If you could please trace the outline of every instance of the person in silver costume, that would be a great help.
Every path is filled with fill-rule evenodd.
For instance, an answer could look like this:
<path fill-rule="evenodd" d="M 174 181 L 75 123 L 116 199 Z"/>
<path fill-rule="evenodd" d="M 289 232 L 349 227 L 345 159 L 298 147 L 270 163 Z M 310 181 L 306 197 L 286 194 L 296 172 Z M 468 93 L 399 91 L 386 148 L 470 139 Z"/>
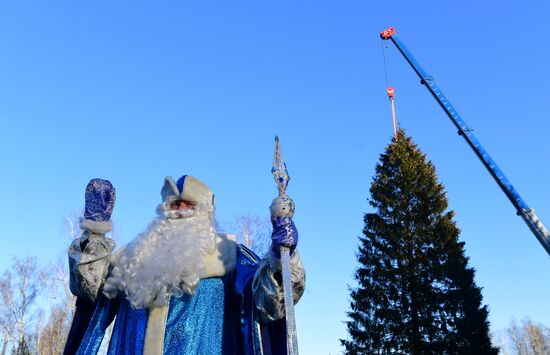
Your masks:
<path fill-rule="evenodd" d="M 286 217 L 273 219 L 272 249 L 261 259 L 245 247 L 237 243 L 234 235 L 217 233 L 215 225 L 214 208 L 214 195 L 208 186 L 196 178 L 185 175 L 176 181 L 166 176 L 161 192 L 162 201 L 157 208 L 157 214 L 146 231 L 124 246 L 115 251 L 115 243 L 105 235 L 112 230 L 111 216 L 115 201 L 115 189 L 108 180 L 94 179 L 86 187 L 84 216 L 81 221 L 82 236 L 74 240 L 69 249 L 70 288 L 77 298 L 77 307 L 64 354 L 96 354 L 108 326 L 114 321 L 108 354 L 243 354 L 286 353 L 283 294 L 278 251 L 282 245 L 291 248 L 291 270 L 294 301 L 298 302 L 305 289 L 305 272 L 297 250 L 298 232 L 292 220 Z"/>

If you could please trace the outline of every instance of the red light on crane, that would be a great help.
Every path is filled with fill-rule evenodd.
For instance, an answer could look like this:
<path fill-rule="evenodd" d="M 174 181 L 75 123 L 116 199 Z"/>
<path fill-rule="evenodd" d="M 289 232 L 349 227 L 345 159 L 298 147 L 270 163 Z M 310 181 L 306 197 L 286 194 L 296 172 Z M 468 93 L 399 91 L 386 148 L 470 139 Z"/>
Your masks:
<path fill-rule="evenodd" d="M 389 87 L 387 90 L 387 94 L 390 100 L 393 100 L 395 92 L 393 87 Z"/>
<path fill-rule="evenodd" d="M 383 40 L 387 40 L 388 39 L 396 33 L 396 29 L 394 27 L 390 27 L 382 32 L 380 32 L 380 36 Z"/>

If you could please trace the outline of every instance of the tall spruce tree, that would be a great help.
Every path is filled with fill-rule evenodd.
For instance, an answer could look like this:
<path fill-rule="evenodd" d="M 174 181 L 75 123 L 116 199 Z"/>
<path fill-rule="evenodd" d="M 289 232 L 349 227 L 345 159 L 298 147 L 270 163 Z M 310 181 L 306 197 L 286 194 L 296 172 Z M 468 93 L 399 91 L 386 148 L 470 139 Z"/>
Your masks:
<path fill-rule="evenodd" d="M 365 214 L 363 235 L 360 239 L 358 259 L 360 265 L 355 274 L 359 286 L 351 291 L 351 309 L 347 324 L 350 340 L 340 340 L 348 354 L 498 354 L 498 349 L 492 346 L 489 336 L 488 309 L 482 302 L 481 290 L 474 282 L 474 269 L 468 266 L 468 259 L 464 253 L 464 243 L 458 240 L 460 232 L 453 220 L 453 211 L 447 211 L 448 205 L 443 185 L 438 182 L 434 166 L 401 129 L 397 140 L 393 139 L 380 158 L 370 190 L 371 197 L 369 201 L 375 212 Z"/>

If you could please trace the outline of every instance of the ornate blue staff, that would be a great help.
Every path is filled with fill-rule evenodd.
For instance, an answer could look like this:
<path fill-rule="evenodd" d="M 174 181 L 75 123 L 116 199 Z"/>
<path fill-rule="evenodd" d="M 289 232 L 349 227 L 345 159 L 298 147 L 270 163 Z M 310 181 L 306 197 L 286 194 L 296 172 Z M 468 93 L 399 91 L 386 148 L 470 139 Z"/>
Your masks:
<path fill-rule="evenodd" d="M 275 150 L 272 171 L 278 190 L 279 195 L 272 202 L 270 209 L 272 221 L 274 221 L 278 218 L 285 217 L 292 218 L 295 210 L 295 205 L 291 198 L 286 193 L 286 189 L 289 183 L 290 177 L 280 149 L 279 140 L 278 135 L 275 138 Z M 288 354 L 294 355 L 298 355 L 298 347 L 294 309 L 293 292 L 291 282 L 290 259 L 290 248 L 283 245 L 280 250 L 285 310 L 286 317 L 287 345 Z"/>

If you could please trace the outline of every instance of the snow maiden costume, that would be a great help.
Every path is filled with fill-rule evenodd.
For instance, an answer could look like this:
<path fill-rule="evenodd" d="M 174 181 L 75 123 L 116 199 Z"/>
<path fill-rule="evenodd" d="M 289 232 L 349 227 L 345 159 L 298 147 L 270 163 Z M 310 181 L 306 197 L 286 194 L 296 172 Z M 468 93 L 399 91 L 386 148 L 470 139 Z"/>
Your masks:
<path fill-rule="evenodd" d="M 191 176 L 183 176 L 176 182 L 168 176 L 161 191 L 162 202 L 157 209 L 158 215 L 143 234 L 113 254 L 114 242 L 104 235 L 112 229 L 110 217 L 115 202 L 115 190 L 107 180 L 93 179 L 86 189 L 86 209 L 80 225 L 84 232 L 69 248 L 70 278 L 71 291 L 77 296 L 77 306 L 64 354 L 96 354 L 108 327 L 116 318 L 109 344 L 108 354 L 286 354 L 283 294 L 280 271 L 280 261 L 275 251 L 282 245 L 289 247 L 293 252 L 291 260 L 292 289 L 295 303 L 302 296 L 305 285 L 305 274 L 298 253 L 294 252 L 299 237 L 292 220 L 286 219 L 273 221 L 272 251 L 262 260 L 245 247 L 235 242 L 235 236 L 216 233 L 214 226 L 214 195 L 206 185 Z M 175 200 L 193 203 L 194 208 L 181 210 L 169 208 Z"/>

